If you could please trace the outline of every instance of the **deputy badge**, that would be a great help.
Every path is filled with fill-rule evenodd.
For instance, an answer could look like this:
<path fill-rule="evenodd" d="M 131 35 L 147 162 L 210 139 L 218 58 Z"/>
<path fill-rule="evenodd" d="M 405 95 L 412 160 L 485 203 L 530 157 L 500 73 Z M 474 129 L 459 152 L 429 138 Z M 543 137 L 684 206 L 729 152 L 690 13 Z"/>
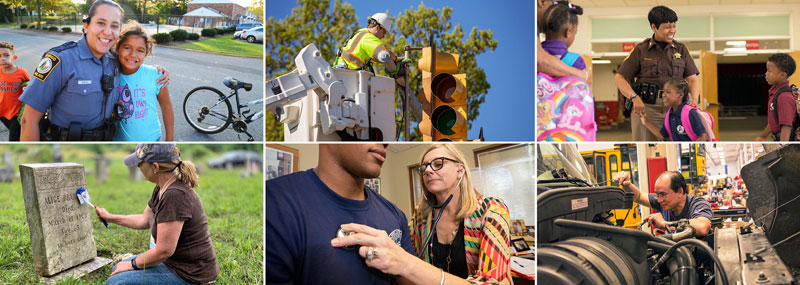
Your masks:
<path fill-rule="evenodd" d="M 51 53 L 47 53 L 42 59 L 40 63 L 39 63 L 33 76 L 43 82 L 44 82 L 51 72 L 60 62 L 60 58 Z"/>
<path fill-rule="evenodd" d="M 674 54 L 675 59 L 676 58 L 677 59 L 681 59 L 681 54 L 677 52 Z"/>

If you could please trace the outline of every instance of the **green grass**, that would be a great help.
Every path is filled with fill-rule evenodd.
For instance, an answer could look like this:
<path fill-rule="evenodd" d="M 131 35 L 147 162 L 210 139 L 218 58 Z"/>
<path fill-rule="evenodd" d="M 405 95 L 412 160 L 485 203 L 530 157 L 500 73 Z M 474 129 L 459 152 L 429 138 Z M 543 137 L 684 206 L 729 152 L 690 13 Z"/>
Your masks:
<path fill-rule="evenodd" d="M 232 40 L 233 35 L 227 35 L 196 42 L 178 45 L 177 47 L 192 50 L 196 50 L 231 55 L 254 57 L 263 57 L 263 44 L 251 43 L 240 40 Z"/>
<path fill-rule="evenodd" d="M 229 171 L 206 168 L 199 176 L 199 185 L 196 190 L 202 200 L 209 223 L 209 228 L 220 268 L 217 284 L 240 284 L 263 283 L 263 208 L 262 174 L 244 178 L 239 177 L 240 168 Z M 19 178 L 10 183 L 0 183 L 0 240 L 0 284 L 27 284 L 39 282 L 39 277 L 33 270 L 33 263 L 24 203 Z M 145 181 L 132 182 L 128 180 L 128 170 L 121 161 L 127 153 L 121 151 L 106 152 L 111 161 L 109 179 L 104 185 L 97 185 L 93 174 L 87 175 L 87 184 L 93 203 L 116 214 L 140 214 L 144 209 L 154 187 L 152 183 Z M 136 255 L 149 249 L 149 230 L 132 230 L 113 224 L 107 229 L 93 216 L 92 221 L 98 256 L 111 258 L 116 254 L 131 253 Z M 76 145 L 61 147 L 65 162 L 79 162 L 94 173 L 93 153 Z M 79 280 L 65 280 L 58 284 L 98 284 L 103 282 L 112 271 L 109 265 Z M 22 155 L 23 163 L 37 162 L 35 151 Z M 0 152 L 9 151 L 6 146 L 0 146 Z M 205 159 L 201 159 L 197 164 L 205 165 Z M 36 149 L 36 145 L 26 145 L 31 149 Z"/>

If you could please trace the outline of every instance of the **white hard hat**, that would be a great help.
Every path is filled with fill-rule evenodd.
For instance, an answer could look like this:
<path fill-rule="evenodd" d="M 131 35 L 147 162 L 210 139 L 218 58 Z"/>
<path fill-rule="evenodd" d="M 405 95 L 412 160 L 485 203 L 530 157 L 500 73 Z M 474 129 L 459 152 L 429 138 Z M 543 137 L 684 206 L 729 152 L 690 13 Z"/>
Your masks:
<path fill-rule="evenodd" d="M 369 19 L 373 19 L 384 28 L 388 31 L 387 32 L 391 29 L 391 21 L 388 15 L 384 13 L 376 13 L 370 17 L 369 18 Z"/>

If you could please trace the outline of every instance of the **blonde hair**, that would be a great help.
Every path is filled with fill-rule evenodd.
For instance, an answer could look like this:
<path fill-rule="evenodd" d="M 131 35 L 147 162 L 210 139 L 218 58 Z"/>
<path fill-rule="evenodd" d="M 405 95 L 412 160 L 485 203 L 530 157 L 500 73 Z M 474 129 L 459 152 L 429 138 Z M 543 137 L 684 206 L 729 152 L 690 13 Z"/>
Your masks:
<path fill-rule="evenodd" d="M 191 188 L 197 187 L 198 183 L 198 176 L 194 164 L 190 161 L 183 161 L 179 157 L 178 159 L 170 162 L 158 162 L 161 167 L 160 168 L 159 172 L 165 172 L 178 171 L 177 176 L 177 180 L 182 182 Z M 180 151 L 176 145 L 172 151 L 172 156 L 179 156 Z"/>
<path fill-rule="evenodd" d="M 456 214 L 456 219 L 463 219 L 471 215 L 478 206 L 478 192 L 473 187 L 469 166 L 463 153 L 453 144 L 446 143 L 444 144 L 432 144 L 424 151 L 420 159 L 420 164 L 423 162 L 425 155 L 434 150 L 440 148 L 444 149 L 464 166 L 464 175 L 459 186 L 458 197 L 459 197 L 458 206 L 459 210 Z M 419 202 L 418 208 L 419 214 L 423 216 L 427 215 L 431 208 L 425 200 Z M 427 201 L 436 201 L 436 197 L 429 191 L 423 183 L 422 184 L 423 194 Z M 444 201 L 437 201 L 440 203 Z"/>

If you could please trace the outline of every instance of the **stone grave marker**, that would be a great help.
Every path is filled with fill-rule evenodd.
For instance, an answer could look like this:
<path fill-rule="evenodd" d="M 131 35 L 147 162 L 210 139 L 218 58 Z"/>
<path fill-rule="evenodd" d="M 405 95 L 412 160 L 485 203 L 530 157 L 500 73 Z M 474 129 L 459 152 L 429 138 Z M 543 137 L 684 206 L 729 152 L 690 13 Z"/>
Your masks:
<path fill-rule="evenodd" d="M 12 159 L 12 154 L 8 152 L 4 152 L 2 156 L 3 160 L 3 166 L 0 167 L 0 182 L 4 182 L 8 183 L 12 182 L 15 174 L 15 170 Z"/>
<path fill-rule="evenodd" d="M 92 220 L 96 219 L 92 208 L 85 204 L 81 205 L 75 191 L 80 187 L 86 187 L 84 167 L 76 163 L 45 163 L 43 164 L 21 164 L 19 167 L 29 229 L 34 268 L 37 273 L 45 277 L 42 281 L 49 282 L 70 276 L 80 277 L 109 263 L 109 259 L 95 257 L 97 252 L 93 236 Z"/>
<path fill-rule="evenodd" d="M 109 171 L 108 166 L 110 163 L 110 159 L 106 158 L 102 154 L 98 154 L 95 158 L 96 182 L 98 184 L 104 184 L 109 176 Z"/>

